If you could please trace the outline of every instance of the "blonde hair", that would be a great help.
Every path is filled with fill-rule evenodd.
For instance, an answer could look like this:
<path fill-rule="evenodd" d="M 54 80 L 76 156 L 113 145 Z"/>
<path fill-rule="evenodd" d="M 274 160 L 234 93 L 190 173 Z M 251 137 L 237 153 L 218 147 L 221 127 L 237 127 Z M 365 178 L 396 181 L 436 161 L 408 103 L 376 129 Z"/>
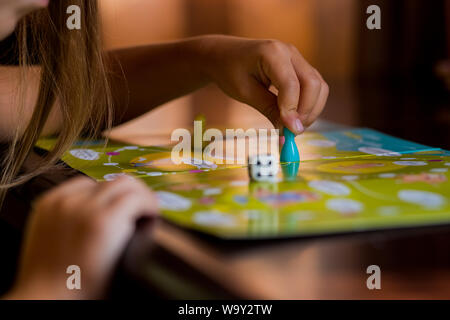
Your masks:
<path fill-rule="evenodd" d="M 102 52 L 100 23 L 98 17 L 98 8 L 95 0 L 59 0 L 50 2 L 49 7 L 30 14 L 21 21 L 17 29 L 18 41 L 19 64 L 22 70 L 19 98 L 23 102 L 26 89 L 26 71 L 33 61 L 38 61 L 40 68 L 40 81 L 38 97 L 30 120 L 25 129 L 18 128 L 3 159 L 3 169 L 0 180 L 0 203 L 2 202 L 8 189 L 23 183 L 53 167 L 63 154 L 83 132 L 91 136 L 98 134 L 102 129 L 111 127 L 112 117 L 112 99 L 105 59 Z M 45 124 L 56 102 L 62 119 L 62 124 L 55 147 L 46 155 L 41 163 L 36 163 L 30 172 L 20 172 L 25 160 L 32 150 L 37 140 L 41 135 Z M 66 10 L 68 6 L 76 4 L 81 8 L 81 30 L 69 30 L 66 25 Z M 33 50 L 29 50 L 31 38 Z"/>

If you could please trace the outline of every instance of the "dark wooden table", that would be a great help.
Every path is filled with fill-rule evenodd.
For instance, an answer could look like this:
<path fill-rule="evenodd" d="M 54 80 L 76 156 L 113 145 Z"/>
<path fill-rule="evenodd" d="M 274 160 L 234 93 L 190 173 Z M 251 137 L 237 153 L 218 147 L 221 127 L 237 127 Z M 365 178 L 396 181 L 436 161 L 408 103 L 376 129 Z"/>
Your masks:
<path fill-rule="evenodd" d="M 127 297 L 143 297 L 148 295 L 170 298 L 190 299 L 205 298 L 297 299 L 450 299 L 450 230 L 448 226 L 374 232 L 299 239 L 245 242 L 225 242 L 190 232 L 161 221 L 155 225 L 140 228 L 130 244 L 121 267 L 128 282 L 117 287 L 119 295 Z M 381 270 L 381 290 L 369 290 L 365 284 L 369 275 L 365 272 L 369 265 L 378 265 Z"/>
<path fill-rule="evenodd" d="M 318 237 L 277 240 L 253 241 L 224 241 L 180 228 L 164 221 L 153 224 L 143 224 L 138 229 L 125 254 L 112 290 L 113 296 L 128 297 L 142 297 L 151 296 L 186 299 L 211 298 L 290 299 L 450 299 L 450 226 L 445 226 L 370 232 Z M 366 272 L 369 265 L 378 265 L 381 270 L 381 290 L 368 290 L 366 283 L 369 276 Z M 321 122 L 314 129 L 319 131 L 339 128 L 332 124 Z"/>

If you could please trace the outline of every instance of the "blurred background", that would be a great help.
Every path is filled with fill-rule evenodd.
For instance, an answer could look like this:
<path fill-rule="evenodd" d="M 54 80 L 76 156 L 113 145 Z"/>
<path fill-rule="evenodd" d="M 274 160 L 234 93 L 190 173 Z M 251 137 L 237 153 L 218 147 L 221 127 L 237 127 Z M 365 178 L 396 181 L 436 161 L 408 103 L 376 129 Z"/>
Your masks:
<path fill-rule="evenodd" d="M 450 0 L 200 0 L 100 0 L 104 24 L 104 36 L 107 49 L 119 48 L 173 40 L 196 35 L 216 33 L 255 38 L 274 38 L 294 44 L 311 64 L 320 71 L 330 86 L 330 99 L 321 118 L 346 125 L 370 127 L 396 136 L 434 146 L 450 149 Z M 128 124 L 115 130 L 112 135 L 120 135 L 124 130 L 138 139 L 141 134 L 169 135 L 173 128 L 192 126 L 193 119 L 200 114 L 205 115 L 207 127 L 230 128 L 264 127 L 271 125 L 266 119 L 251 108 L 228 98 L 213 85 L 182 98 L 175 100 Z M 367 7 L 373 3 L 381 7 L 381 30 L 370 30 L 366 29 Z"/>

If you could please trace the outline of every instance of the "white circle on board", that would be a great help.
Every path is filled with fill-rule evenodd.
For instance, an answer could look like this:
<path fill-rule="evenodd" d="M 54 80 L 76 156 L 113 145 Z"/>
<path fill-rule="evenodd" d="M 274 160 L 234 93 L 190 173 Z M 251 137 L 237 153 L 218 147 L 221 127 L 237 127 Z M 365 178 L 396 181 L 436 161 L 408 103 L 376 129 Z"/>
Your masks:
<path fill-rule="evenodd" d="M 448 168 L 434 168 L 430 170 L 430 172 L 439 173 L 443 173 L 448 172 Z"/>
<path fill-rule="evenodd" d="M 333 147 L 336 146 L 336 142 L 329 140 L 318 139 L 316 140 L 311 140 L 307 141 L 308 144 L 312 146 L 321 147 L 325 147 L 325 148 L 329 147 Z"/>
<path fill-rule="evenodd" d="M 156 193 L 156 194 L 158 198 L 158 203 L 160 208 L 163 209 L 175 211 L 182 211 L 187 210 L 191 207 L 192 203 L 190 199 L 184 197 L 174 193 L 164 191 L 160 191 Z"/>
<path fill-rule="evenodd" d="M 146 175 L 149 176 L 161 176 L 164 174 L 161 172 L 147 172 Z"/>
<path fill-rule="evenodd" d="M 235 180 L 230 182 L 230 186 L 239 187 L 243 186 L 247 186 L 249 183 L 249 181 L 243 180 Z"/>
<path fill-rule="evenodd" d="M 331 199 L 326 202 L 326 207 L 331 210 L 336 211 L 344 215 L 347 214 L 352 214 L 357 213 L 363 210 L 364 206 L 361 202 L 354 200 L 350 199 L 336 198 L 335 199 Z"/>
<path fill-rule="evenodd" d="M 82 160 L 86 160 L 91 161 L 98 160 L 100 156 L 100 153 L 90 149 L 74 149 L 69 151 L 70 154 L 75 157 Z"/>
<path fill-rule="evenodd" d="M 379 156 L 401 156 L 401 154 L 397 152 L 389 150 L 379 148 L 371 147 L 361 147 L 357 149 L 359 150 L 359 151 L 364 153 Z"/>
<path fill-rule="evenodd" d="M 204 196 L 208 196 L 217 195 L 222 193 L 222 189 L 220 188 L 207 188 L 203 190 L 203 194 Z"/>
<path fill-rule="evenodd" d="M 338 196 L 344 196 L 349 195 L 351 191 L 347 186 L 342 183 L 332 181 L 324 180 L 316 180 L 308 182 L 308 186 L 311 188 L 329 195 Z"/>
<path fill-rule="evenodd" d="M 404 166 L 424 166 L 428 165 L 428 163 L 423 161 L 396 161 L 392 163 L 394 164 Z"/>
<path fill-rule="evenodd" d="M 234 217 L 228 214 L 226 214 L 216 210 L 211 210 L 209 211 L 199 211 L 194 214 L 193 220 L 196 224 L 206 226 L 225 227 L 229 227 L 235 225 Z"/>
<path fill-rule="evenodd" d="M 121 176 L 125 176 L 125 173 L 109 173 L 111 174 L 107 174 L 103 176 L 104 180 L 108 181 L 112 181 L 116 179 Z"/>
<path fill-rule="evenodd" d="M 445 203 L 445 199 L 442 195 L 432 192 L 417 190 L 402 190 L 398 192 L 398 198 L 403 201 L 406 202 L 421 205 L 428 208 L 436 208 L 440 207 Z"/>

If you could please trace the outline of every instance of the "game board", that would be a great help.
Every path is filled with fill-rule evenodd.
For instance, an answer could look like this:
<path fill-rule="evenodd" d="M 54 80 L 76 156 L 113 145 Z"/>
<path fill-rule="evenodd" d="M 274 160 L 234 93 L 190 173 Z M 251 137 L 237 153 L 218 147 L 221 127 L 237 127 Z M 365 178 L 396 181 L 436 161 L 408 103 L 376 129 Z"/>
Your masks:
<path fill-rule="evenodd" d="M 252 239 L 303 236 L 391 228 L 432 225 L 450 223 L 450 152 L 418 144 L 386 135 L 373 130 L 358 129 L 324 132 L 307 132 L 296 138 L 301 158 L 300 163 L 282 163 L 277 183 L 254 183 L 249 181 L 247 168 L 242 165 L 217 165 L 213 159 L 195 165 L 188 161 L 179 165 L 170 162 L 170 146 L 147 147 L 127 145 L 112 141 L 105 147 L 103 141 L 80 141 L 64 155 L 63 160 L 70 166 L 100 181 L 113 179 L 118 175 L 128 174 L 141 179 L 158 193 L 163 217 L 175 224 L 226 239 Z M 49 150 L 55 142 L 51 138 L 38 141 L 38 146 Z"/>

